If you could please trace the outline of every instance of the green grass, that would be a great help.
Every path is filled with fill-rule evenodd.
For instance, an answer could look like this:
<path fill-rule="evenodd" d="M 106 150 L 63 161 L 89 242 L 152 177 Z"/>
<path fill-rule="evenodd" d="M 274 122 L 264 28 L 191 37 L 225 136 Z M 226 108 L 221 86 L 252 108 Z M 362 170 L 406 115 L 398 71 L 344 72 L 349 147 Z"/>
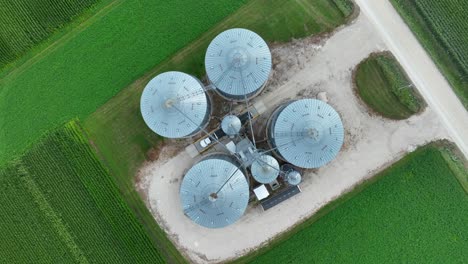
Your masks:
<path fill-rule="evenodd" d="M 465 16 L 468 11 L 468 6 L 464 0 L 391 0 L 391 2 L 409 26 L 418 39 L 425 48 L 451 85 L 465 107 L 468 108 L 468 21 Z"/>
<path fill-rule="evenodd" d="M 389 53 L 381 53 L 377 54 L 373 54 L 368 58 L 361 62 L 357 67 L 354 78 L 357 91 L 363 101 L 372 109 L 378 113 L 388 118 L 395 119 L 405 119 L 421 110 L 423 106 L 422 100 L 415 90 L 411 82 L 407 77 L 404 71 L 395 58 Z"/>
<path fill-rule="evenodd" d="M 155 245 L 122 198 L 113 180 L 95 155 L 81 129 L 76 122 L 71 122 L 62 127 L 51 132 L 29 150 L 19 159 L 0 171 L 0 200 L 2 215 L 0 230 L 3 241 L 0 245 L 0 259 L 6 263 L 123 263 L 164 263 L 163 257 Z"/>
<path fill-rule="evenodd" d="M 98 0 L 66 1 L 43 0 L 29 1 L 22 0 L 8 1 L 2 0 L 0 6 L 0 68 L 20 57 L 26 52 L 48 38 L 52 34 L 92 7 Z"/>
<path fill-rule="evenodd" d="M 0 164 L 4 163 L 13 156 L 20 154 L 30 143 L 35 141 L 46 131 L 51 128 L 76 117 L 81 118 L 85 117 L 93 112 L 123 88 L 181 48 L 185 46 L 247 1 L 184 1 L 180 0 L 170 1 L 121 1 L 117 0 L 117 4 L 110 7 L 106 12 L 84 27 L 78 27 L 46 50 L 42 51 L 39 58 L 30 60 L 10 71 L 0 81 L 0 145 Z"/>
<path fill-rule="evenodd" d="M 235 261 L 237 263 L 251 262 L 256 263 L 464 263 L 468 257 L 468 226 L 465 222 L 468 218 L 468 196 L 457 180 L 456 174 L 461 174 L 467 180 L 468 170 L 459 162 L 447 157 L 448 150 L 439 148 L 436 144 L 431 144 L 415 151 L 356 189 L 328 205 L 317 214 L 259 251 Z M 452 170 L 455 166 L 459 169 Z"/>

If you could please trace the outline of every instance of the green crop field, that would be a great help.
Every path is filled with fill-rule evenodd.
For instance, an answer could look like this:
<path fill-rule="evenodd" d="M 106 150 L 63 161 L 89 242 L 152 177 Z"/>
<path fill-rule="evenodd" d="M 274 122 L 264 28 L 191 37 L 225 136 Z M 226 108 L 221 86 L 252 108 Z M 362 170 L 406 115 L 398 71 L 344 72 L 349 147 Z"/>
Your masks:
<path fill-rule="evenodd" d="M 468 12 L 468 6 L 465 0 L 390 0 L 394 6 L 433 59 L 439 68 L 443 73 L 466 108 L 468 109 L 468 22 L 466 15 Z"/>
<path fill-rule="evenodd" d="M 49 129 L 73 118 L 87 116 L 134 80 L 178 50 L 188 44 L 245 3 L 245 1 L 185 1 L 181 0 L 167 1 L 118 1 L 84 28 L 78 27 L 70 32 L 54 45 L 40 53 L 39 57 L 27 61 L 23 64 L 7 72 L 0 73 L 0 131 L 0 164 L 4 163 L 12 156 L 18 155 L 32 142 Z"/>
<path fill-rule="evenodd" d="M 8 1 L 2 0 L 0 3 L 0 68 L 13 61 L 35 46 L 43 41 L 60 28 L 67 24 L 94 5 L 98 0 L 65 1 L 49 0 L 42 0 L 28 1 L 22 0 Z"/>
<path fill-rule="evenodd" d="M 357 66 L 354 78 L 357 91 L 361 98 L 371 109 L 384 116 L 393 119 L 405 119 L 421 110 L 423 106 L 422 98 L 417 93 L 411 82 L 407 77 L 404 71 L 395 58 L 389 53 L 380 53 L 372 55 L 363 61 Z"/>
<path fill-rule="evenodd" d="M 0 229 L 3 241 L 0 245 L 0 260 L 5 263 L 89 263 L 164 263 L 163 258 L 157 248 L 122 198 L 113 180 L 97 158 L 76 122 L 70 122 L 63 127 L 49 133 L 19 159 L 0 171 L 0 199 L 2 218 Z"/>
<path fill-rule="evenodd" d="M 468 258 L 468 227 L 466 223 L 468 218 L 468 194 L 462 187 L 457 178 L 466 186 L 468 179 L 468 169 L 448 149 L 431 144 L 413 152 L 375 177 L 371 182 L 367 182 L 351 193 L 328 205 L 318 213 L 318 217 L 314 216 L 293 230 L 294 235 L 281 237 L 281 242 L 261 250 L 265 254 L 258 256 L 258 252 L 241 259 L 236 262 L 271 263 L 464 263 Z"/>

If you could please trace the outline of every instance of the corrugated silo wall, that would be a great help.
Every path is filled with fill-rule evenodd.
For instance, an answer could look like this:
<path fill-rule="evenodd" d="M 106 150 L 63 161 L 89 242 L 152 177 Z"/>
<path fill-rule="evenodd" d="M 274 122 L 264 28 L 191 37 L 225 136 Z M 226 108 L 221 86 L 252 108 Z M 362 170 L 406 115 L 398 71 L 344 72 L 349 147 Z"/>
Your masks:
<path fill-rule="evenodd" d="M 296 100 L 292 100 L 284 103 L 277 107 L 272 114 L 267 123 L 267 127 L 266 131 L 267 141 L 270 148 L 271 149 L 276 148 L 277 146 L 274 139 L 274 126 L 277 121 L 279 115 L 285 107 L 294 102 Z M 283 161 L 286 161 L 283 156 L 281 156 L 279 152 L 275 150 L 271 152 L 278 158 Z"/>
<path fill-rule="evenodd" d="M 191 137 L 195 135 L 201 131 L 206 128 L 209 123 L 210 119 L 212 115 L 212 109 L 213 111 L 212 104 L 212 99 L 208 92 L 207 93 L 205 89 L 205 94 L 207 101 L 207 109 L 204 115 L 203 120 L 200 126 L 200 127 L 195 128 L 195 130 L 187 136 L 185 138 Z M 194 76 L 190 75 L 194 78 L 199 82 L 202 87 L 206 87 L 205 86 L 199 79 Z"/>
<path fill-rule="evenodd" d="M 213 81 L 212 83 L 210 79 L 210 83 L 216 87 L 216 92 L 221 95 L 224 99 L 231 101 L 240 102 L 245 100 L 245 96 L 243 95 L 232 95 L 225 92 L 215 86 Z M 263 85 L 256 90 L 250 93 L 246 96 L 249 100 L 261 93 L 264 88 L 266 83 L 263 84 Z"/>

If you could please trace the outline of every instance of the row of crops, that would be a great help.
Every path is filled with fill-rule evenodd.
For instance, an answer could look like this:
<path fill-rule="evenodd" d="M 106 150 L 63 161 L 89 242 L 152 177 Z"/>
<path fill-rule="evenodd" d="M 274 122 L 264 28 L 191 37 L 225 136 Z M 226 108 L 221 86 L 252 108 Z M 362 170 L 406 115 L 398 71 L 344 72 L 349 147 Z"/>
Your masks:
<path fill-rule="evenodd" d="M 405 20 L 444 74 L 452 86 L 466 108 L 468 108 L 468 22 L 466 18 L 468 11 L 468 6 L 465 0 L 391 0 L 392 3 Z"/>
<path fill-rule="evenodd" d="M 468 172 L 462 163 L 454 164 L 455 156 L 447 155 L 448 150 L 431 144 L 415 151 L 374 178 L 373 182 L 366 183 L 356 191 L 341 198 L 318 215 L 324 215 L 320 218 L 311 218 L 295 230 L 298 232 L 290 237 L 283 237 L 283 242 L 276 245 L 259 257 L 251 256 L 240 260 L 240 262 L 267 263 L 428 263 L 465 263 L 468 258 L 468 226 L 466 222 L 468 218 L 468 195 L 459 183 L 468 180 Z"/>
<path fill-rule="evenodd" d="M 130 83 L 192 41 L 245 3 L 247 0 L 237 1 L 226 0 L 212 1 L 208 0 L 192 1 L 181 0 L 165 1 L 143 0 L 131 1 L 109 0 L 101 0 L 88 11 L 74 20 L 71 25 L 80 24 L 79 28 L 56 41 L 53 47 L 42 52 L 41 48 L 62 34 L 62 31 L 52 35 L 48 40 L 14 63 L 0 71 L 0 109 L 1 115 L 0 126 L 5 133 L 0 133 L 0 165 L 9 160 L 9 156 L 17 155 L 49 129 L 75 117 L 83 118 L 93 112 Z M 21 63 L 37 51 L 42 53 L 30 60 Z M 92 19 L 79 23 L 84 18 L 95 13 Z M 11 0 L 0 0 L 0 9 L 5 2 Z M 16 70 L 15 65 L 22 64 L 21 70 Z M 29 4 L 43 1 L 22 1 Z M 28 30 L 24 24 L 19 30 Z M 189 52 L 187 57 L 193 56 Z"/>
<path fill-rule="evenodd" d="M 414 4 L 425 19 L 433 27 L 435 35 L 437 34 L 441 42 L 448 47 L 449 51 L 454 59 L 467 74 L 468 72 L 468 49 L 467 45 L 468 41 L 468 22 L 466 18 L 466 12 L 468 12 L 468 8 L 465 0 L 452 0 L 448 1 L 432 0 L 420 0 L 418 1 L 414 1 Z"/>
<path fill-rule="evenodd" d="M 85 10 L 89 8 L 99 0 L 33 0 L 35 1 L 19 0 L 10 1 L 8 0 L 0 0 L 0 68 L 9 63 L 20 56 L 25 52 L 45 39 L 52 33 L 61 27 L 68 23 Z"/>
<path fill-rule="evenodd" d="M 19 159 L 0 171 L 0 200 L 2 215 L 0 230 L 2 241 L 10 241 L 6 243 L 0 243 L 0 259 L 6 263 L 67 263 L 71 262 L 88 263 L 164 263 L 163 259 L 153 243 L 126 203 L 122 199 L 118 190 L 105 168 L 99 162 L 77 123 L 73 121 L 48 134 Z"/>

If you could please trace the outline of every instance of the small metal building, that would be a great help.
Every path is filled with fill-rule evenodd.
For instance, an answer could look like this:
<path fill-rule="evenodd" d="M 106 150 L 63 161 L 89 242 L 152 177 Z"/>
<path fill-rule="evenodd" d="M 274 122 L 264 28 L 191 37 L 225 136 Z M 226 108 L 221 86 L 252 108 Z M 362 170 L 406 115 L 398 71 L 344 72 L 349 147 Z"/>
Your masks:
<path fill-rule="evenodd" d="M 240 166 L 240 164 L 235 157 L 225 154 L 213 154 L 203 159 L 187 171 L 181 185 L 180 192 L 181 201 L 184 212 L 191 220 L 200 225 L 209 228 L 220 228 L 231 224 L 238 220 L 244 213 L 247 207 L 249 196 L 249 187 L 244 170 Z"/>
<path fill-rule="evenodd" d="M 322 166 L 334 159 L 340 150 L 343 143 L 344 135 L 344 128 L 339 114 L 329 105 L 319 100 L 313 99 L 304 99 L 293 101 L 285 104 L 276 109 L 268 123 L 267 135 L 269 144 L 276 154 L 282 159 L 298 167 L 305 168 L 317 168 Z"/>
<path fill-rule="evenodd" d="M 216 36 L 209 45 L 205 57 L 205 65 L 208 78 L 219 94 L 229 100 L 238 101 L 242 101 L 246 98 L 250 98 L 258 94 L 262 89 L 270 74 L 272 65 L 271 54 L 268 46 L 264 40 L 256 33 L 246 29 L 234 28 L 225 31 Z"/>
<path fill-rule="evenodd" d="M 211 105 L 209 96 L 205 92 L 203 84 L 196 78 L 190 75 L 180 72 L 172 71 L 162 73 L 153 78 L 145 87 L 142 94 L 140 104 L 140 108 L 143 119 L 149 128 L 156 133 L 161 136 L 169 138 L 179 138 L 192 136 L 197 133 L 208 124 L 211 112 Z"/>

